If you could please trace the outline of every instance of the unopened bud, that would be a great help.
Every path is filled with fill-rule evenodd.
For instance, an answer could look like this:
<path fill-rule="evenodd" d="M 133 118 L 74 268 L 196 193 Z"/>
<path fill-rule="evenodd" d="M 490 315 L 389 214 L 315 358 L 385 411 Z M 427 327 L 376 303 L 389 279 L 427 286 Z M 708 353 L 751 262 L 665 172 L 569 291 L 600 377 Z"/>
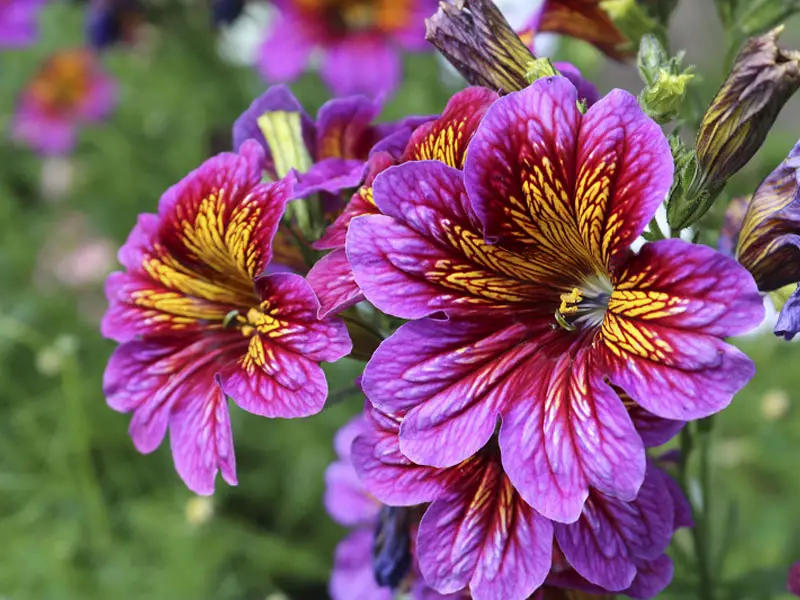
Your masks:
<path fill-rule="evenodd" d="M 675 74 L 670 73 L 663 68 L 654 84 L 644 89 L 640 97 L 640 102 L 648 115 L 657 122 L 662 124 L 672 121 L 677 117 L 685 96 L 688 82 L 695 76 L 689 73 Z"/>
<path fill-rule="evenodd" d="M 451 2 L 440 2 L 438 11 L 426 21 L 426 37 L 459 72 L 471 84 L 485 87 L 505 93 L 524 89 L 528 84 L 527 74 L 535 58 L 491 0 L 455 0 Z"/>
<path fill-rule="evenodd" d="M 779 27 L 764 35 L 751 38 L 747 41 L 737 57 L 730 73 L 710 105 L 703 119 L 697 139 L 697 154 L 701 178 L 699 183 L 713 195 L 722 187 L 727 180 L 747 163 L 761 146 L 784 104 L 800 86 L 800 51 L 780 49 L 776 44 L 783 27 Z"/>

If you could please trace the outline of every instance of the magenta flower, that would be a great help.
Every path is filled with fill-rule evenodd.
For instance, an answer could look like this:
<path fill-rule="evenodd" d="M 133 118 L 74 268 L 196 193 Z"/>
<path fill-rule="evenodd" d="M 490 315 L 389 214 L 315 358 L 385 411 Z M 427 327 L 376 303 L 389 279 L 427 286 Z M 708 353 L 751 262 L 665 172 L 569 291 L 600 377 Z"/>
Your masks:
<path fill-rule="evenodd" d="M 757 188 L 743 217 L 736 245 L 736 258 L 753 275 L 760 290 L 764 292 L 772 292 L 789 285 L 800 283 L 800 142 L 798 142 L 786 158 Z M 796 289 L 782 308 L 775 329 L 775 334 L 790 341 L 800 330 L 800 293 Z M 728 216 L 733 220 L 736 205 L 732 204 Z"/>
<path fill-rule="evenodd" d="M 365 181 L 336 220 L 314 246 L 317 250 L 333 250 L 317 262 L 308 274 L 308 279 L 320 299 L 322 315 L 332 314 L 345 309 L 364 299 L 354 279 L 344 248 L 347 231 L 351 221 L 358 216 L 380 213 L 373 200 L 372 185 L 377 175 L 393 165 L 410 161 L 435 159 L 457 168 L 462 168 L 467 146 L 488 108 L 499 96 L 494 92 L 484 88 L 474 87 L 459 92 L 451 98 L 440 117 L 411 129 L 407 128 L 393 136 L 391 145 L 387 143 L 375 148 L 369 158 Z"/>
<path fill-rule="evenodd" d="M 626 503 L 592 489 L 579 520 L 568 524 L 550 522 L 523 500 L 503 470 L 494 439 L 476 454 L 453 467 L 441 468 L 416 465 L 401 453 L 398 434 L 402 429 L 403 417 L 386 414 L 374 408 L 369 413 L 369 427 L 353 442 L 353 463 L 366 489 L 377 499 L 392 505 L 411 506 L 432 502 L 420 524 L 417 545 L 420 568 L 428 584 L 442 593 L 451 593 L 468 588 L 474 599 L 524 600 L 544 583 L 604 591 L 623 591 L 637 585 L 654 593 L 637 597 L 652 597 L 671 580 L 671 562 L 662 557 L 676 527 L 690 524 L 690 510 L 677 485 L 663 472 L 649 465 L 637 498 Z M 644 420 L 651 432 L 661 431 L 650 440 L 663 441 L 676 432 L 676 425 L 633 407 L 631 415 L 637 425 Z M 562 562 L 553 562 L 553 541 Z M 566 570 L 577 576 L 568 580 Z"/>
<path fill-rule="evenodd" d="M 399 577 L 403 580 L 397 587 L 406 591 L 411 590 L 413 600 L 439 600 L 445 598 L 429 588 L 421 577 L 413 557 L 413 534 L 418 520 L 409 509 L 391 509 L 382 505 L 366 492 L 357 475 L 352 462 L 351 447 L 355 438 L 368 430 L 367 422 L 362 415 L 350 420 L 337 434 L 334 442 L 338 460 L 330 465 L 326 472 L 325 505 L 330 515 L 340 524 L 353 529 L 338 546 L 335 553 L 334 566 L 329 588 L 332 600 L 392 600 L 394 594 L 391 586 L 381 586 L 376 580 L 375 572 L 376 566 L 385 568 L 381 571 Z M 395 525 L 408 528 L 404 531 L 387 531 L 382 534 L 393 539 L 387 539 L 384 544 L 399 546 L 400 552 L 387 553 L 385 557 L 374 558 L 374 550 L 380 524 L 388 518 L 395 520 Z M 406 515 L 395 516 L 394 511 L 403 511 Z M 383 526 L 387 527 L 393 524 L 384 522 Z M 410 545 L 403 549 L 404 541 Z M 403 558 L 404 549 L 409 553 Z M 463 596 L 452 596 L 453 600 Z"/>
<path fill-rule="evenodd" d="M 305 69 L 314 50 L 322 50 L 321 77 L 337 96 L 362 93 L 373 97 L 393 92 L 401 79 L 402 65 L 399 50 L 417 51 L 426 49 L 424 19 L 436 12 L 437 0 L 336 0 L 332 2 L 320 0 L 274 0 L 280 14 L 261 48 L 258 68 L 267 81 L 285 82 L 297 78 Z"/>
<path fill-rule="evenodd" d="M 138 451 L 148 453 L 160 445 L 168 427 L 176 469 L 191 490 L 200 494 L 212 494 L 217 470 L 229 484 L 236 484 L 235 463 L 226 396 L 246 411 L 266 417 L 295 418 L 320 412 L 327 396 L 327 384 L 319 361 L 336 361 L 352 348 L 344 324 L 335 319 L 317 320 L 318 301 L 302 276 L 287 273 L 263 274 L 272 257 L 271 244 L 291 191 L 291 180 L 261 184 L 264 154 L 257 142 L 244 143 L 239 154 L 224 153 L 210 159 L 166 192 L 160 200 L 158 214 L 142 214 L 118 256 L 126 271 L 110 275 L 105 286 L 110 305 L 101 327 L 104 335 L 122 344 L 111 357 L 103 382 L 109 406 L 121 412 L 133 412 L 129 432 Z"/>
<path fill-rule="evenodd" d="M 790 569 L 788 574 L 787 587 L 788 591 L 797 596 L 800 596 L 800 562 L 796 562 Z"/>
<path fill-rule="evenodd" d="M 414 463 L 443 467 L 455 466 L 482 449 L 498 428 L 503 470 L 522 498 L 542 516 L 568 524 L 579 518 L 591 491 L 626 503 L 635 500 L 647 471 L 643 444 L 613 384 L 654 416 L 683 421 L 719 412 L 754 374 L 752 361 L 722 338 L 748 331 L 763 319 L 763 307 L 753 279 L 738 263 L 706 247 L 670 240 L 646 244 L 637 255 L 629 249 L 666 196 L 672 182 L 672 157 L 660 128 L 640 110 L 634 97 L 617 89 L 581 115 L 574 86 L 562 76 L 537 80 L 528 88 L 499 99 L 489 108 L 468 148 L 463 173 L 437 161 L 409 163 L 388 169 L 374 180 L 374 201 L 382 214 L 358 217 L 350 223 L 345 251 L 356 280 L 368 300 L 387 314 L 416 321 L 404 325 L 383 343 L 366 367 L 362 386 L 371 403 L 395 413 L 407 412 L 400 433 L 400 449 Z"/>
<path fill-rule="evenodd" d="M 11 137 L 33 148 L 43 155 L 55 155 L 69 153 L 76 144 L 78 127 L 86 123 L 100 121 L 107 117 L 116 103 L 116 86 L 112 79 L 105 73 L 96 57 L 89 51 L 82 49 L 72 49 L 59 52 L 48 59 L 34 79 L 23 92 L 11 125 Z"/>
<path fill-rule="evenodd" d="M 39 11 L 49 0 L 0 0 L 0 48 L 16 48 L 23 47 L 33 44 L 38 36 L 38 29 L 37 24 Z"/>
<path fill-rule="evenodd" d="M 342 190 L 359 186 L 365 175 L 366 163 L 371 152 L 391 151 L 398 146 L 403 147 L 411 132 L 417 125 L 427 121 L 429 117 L 409 117 L 395 123 L 372 124 L 382 108 L 380 102 L 359 96 L 330 100 L 319 109 L 316 122 L 311 119 L 288 88 L 280 85 L 270 88 L 253 102 L 234 124 L 233 137 L 234 149 L 238 150 L 248 139 L 255 139 L 263 147 L 265 154 L 265 170 L 273 179 L 278 177 L 273 151 L 258 122 L 259 118 L 269 113 L 291 113 L 299 116 L 301 132 L 306 151 L 312 163 L 310 170 L 298 174 L 294 194 L 296 198 L 320 192 L 335 194 Z"/>

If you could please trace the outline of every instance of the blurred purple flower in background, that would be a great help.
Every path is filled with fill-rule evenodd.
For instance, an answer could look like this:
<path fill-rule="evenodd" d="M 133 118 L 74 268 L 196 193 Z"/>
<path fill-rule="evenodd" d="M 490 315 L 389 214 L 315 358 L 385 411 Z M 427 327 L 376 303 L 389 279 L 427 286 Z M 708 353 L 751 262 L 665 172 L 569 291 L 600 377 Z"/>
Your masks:
<path fill-rule="evenodd" d="M 116 103 L 116 84 L 103 70 L 96 56 L 86 49 L 67 49 L 51 56 L 22 93 L 11 127 L 11 137 L 31 147 L 44 156 L 70 153 L 76 144 L 78 127 L 84 123 L 100 121 L 107 117 Z"/>
<path fill-rule="evenodd" d="M 337 96 L 360 93 L 372 96 L 391 93 L 400 82 L 402 69 L 400 50 L 417 51 L 426 49 L 424 19 L 435 12 L 437 0 L 274 0 L 280 13 L 261 48 L 258 68 L 267 81 L 289 81 L 298 77 L 306 68 L 313 51 L 317 49 L 322 51 L 321 77 Z"/>
<path fill-rule="evenodd" d="M 16 48 L 23 47 L 33 44 L 38 36 L 38 29 L 37 24 L 39 11 L 49 0 L 0 0 L 0 48 Z"/>
<path fill-rule="evenodd" d="M 101 50 L 111 46 L 121 41 L 129 43 L 134 41 L 137 29 L 144 19 L 142 8 L 138 0 L 91 0 L 86 12 L 85 32 L 88 43 L 97 50 Z"/>

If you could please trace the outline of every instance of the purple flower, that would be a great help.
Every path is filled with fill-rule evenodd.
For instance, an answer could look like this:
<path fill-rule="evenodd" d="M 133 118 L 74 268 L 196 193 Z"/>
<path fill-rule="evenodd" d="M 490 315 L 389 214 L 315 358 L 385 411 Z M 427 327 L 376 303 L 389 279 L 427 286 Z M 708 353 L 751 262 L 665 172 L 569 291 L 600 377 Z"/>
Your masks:
<path fill-rule="evenodd" d="M 420 125 L 411 131 L 407 128 L 393 135 L 373 151 L 368 160 L 365 181 L 336 220 L 314 246 L 317 250 L 333 250 L 329 254 L 318 261 L 308 274 L 309 281 L 320 299 L 322 315 L 333 314 L 349 307 L 364 299 L 355 281 L 344 250 L 346 235 L 350 223 L 355 217 L 380 213 L 373 200 L 372 186 L 377 175 L 395 164 L 411 161 L 436 159 L 454 167 L 462 168 L 467 146 L 488 108 L 499 96 L 493 91 L 478 87 L 472 87 L 457 93 L 450 100 L 439 118 Z"/>
<path fill-rule="evenodd" d="M 416 465 L 401 453 L 398 434 L 403 426 L 403 417 L 386 414 L 374 408 L 369 413 L 369 427 L 353 442 L 353 459 L 363 484 L 372 495 L 387 504 L 412 506 L 432 502 L 420 523 L 417 544 L 420 568 L 428 584 L 442 593 L 453 593 L 468 588 L 474 599 L 524 600 L 546 581 L 554 586 L 565 582 L 562 572 L 568 569 L 593 590 L 624 591 L 639 585 L 643 591 L 637 597 L 650 598 L 671 580 L 671 563 L 662 556 L 676 527 L 688 525 L 687 504 L 673 480 L 653 466 L 649 466 L 637 498 L 627 503 L 592 490 L 581 515 L 573 524 L 553 523 L 537 512 L 519 495 L 503 471 L 495 440 L 455 467 L 441 468 Z M 553 543 L 562 561 L 553 563 Z M 663 428 L 674 431 L 674 424 L 662 423 Z"/>
<path fill-rule="evenodd" d="M 388 509 L 366 492 L 357 475 L 352 462 L 351 447 L 355 438 L 368 430 L 368 424 L 364 416 L 358 416 L 350 421 L 338 432 L 334 442 L 338 460 L 329 466 L 326 472 L 325 505 L 330 515 L 339 523 L 353 529 L 335 550 L 334 567 L 329 587 L 332 600 L 391 600 L 394 596 L 392 586 L 381 586 L 375 579 L 376 563 L 390 570 L 401 568 L 397 573 L 402 579 L 399 586 L 406 590 L 411 589 L 413 600 L 443 600 L 444 597 L 430 589 L 421 577 L 414 559 L 413 536 L 418 520 L 409 509 Z M 400 544 L 402 553 L 403 540 L 410 545 L 407 549 L 407 560 L 414 561 L 403 569 L 402 558 L 384 554 L 382 562 L 374 558 L 378 533 L 388 537 L 389 546 Z M 405 531 L 380 531 L 379 525 L 405 527 Z"/>
<path fill-rule="evenodd" d="M 292 188 L 290 180 L 261 184 L 264 153 L 256 142 L 244 143 L 239 154 L 223 153 L 207 161 L 162 195 L 157 214 L 142 214 L 118 256 L 126 271 L 110 274 L 105 287 L 110 306 L 101 325 L 104 336 L 121 343 L 108 362 L 103 385 L 109 406 L 120 412 L 133 412 L 129 431 L 137 449 L 146 454 L 158 448 L 168 428 L 176 469 L 190 489 L 199 494 L 212 494 L 217 470 L 229 484 L 237 484 L 227 396 L 247 412 L 271 418 L 303 417 L 321 411 L 327 395 L 327 384 L 319 361 L 336 361 L 352 348 L 344 324 L 336 319 L 317 320 L 318 302 L 306 280 L 291 273 L 264 274 L 272 256 L 271 244 Z"/>
<path fill-rule="evenodd" d="M 33 44 L 38 36 L 38 29 L 37 25 L 38 13 L 48 0 L 1 0 L 0 5 L 0 48 L 16 48 L 23 47 Z"/>
<path fill-rule="evenodd" d="M 356 281 L 368 300 L 384 313 L 410 320 L 381 345 L 366 367 L 362 386 L 371 403 L 393 413 L 407 412 L 399 435 L 402 453 L 416 463 L 446 468 L 457 465 L 483 448 L 498 428 L 503 470 L 525 502 L 549 519 L 567 524 L 579 518 L 591 491 L 626 503 L 634 500 L 644 480 L 646 467 L 643 442 L 613 384 L 654 416 L 681 421 L 699 418 L 721 410 L 754 373 L 752 361 L 722 338 L 748 331 L 763 319 L 763 305 L 751 276 L 734 261 L 706 247 L 670 240 L 646 244 L 637 255 L 629 247 L 649 222 L 671 186 L 673 169 L 669 147 L 659 127 L 641 112 L 634 97 L 617 89 L 581 115 L 574 86 L 562 76 L 537 80 L 528 89 L 502 97 L 491 106 L 469 145 L 463 173 L 435 160 L 396 165 L 377 176 L 373 187 L 375 203 L 382 214 L 357 217 L 348 226 L 346 253 Z"/>
<path fill-rule="evenodd" d="M 736 245 L 736 256 L 740 263 L 751 272 L 762 292 L 772 292 L 786 286 L 800 282 L 800 141 L 786 158 L 757 188 L 744 216 Z M 791 340 L 800 330 L 800 294 L 795 290 L 782 309 L 775 328 L 775 334 Z"/>
<path fill-rule="evenodd" d="M 382 108 L 380 102 L 359 96 L 330 100 L 320 108 L 315 122 L 307 114 L 288 88 L 280 85 L 270 88 L 253 102 L 249 108 L 236 120 L 233 129 L 233 145 L 237 150 L 249 139 L 255 139 L 265 150 L 265 169 L 272 178 L 279 178 L 280 148 L 272 148 L 258 120 L 266 115 L 293 115 L 298 123 L 298 137 L 311 164 L 308 170 L 298 174 L 294 193 L 297 198 L 320 192 L 334 194 L 344 189 L 357 187 L 364 179 L 366 162 L 371 152 L 378 152 L 396 144 L 398 140 L 406 140 L 415 126 L 429 119 L 425 117 L 410 117 L 396 123 L 372 124 Z"/>
<path fill-rule="evenodd" d="M 50 57 L 23 92 L 11 125 L 12 138 L 32 147 L 44 156 L 69 153 L 76 144 L 78 127 L 84 123 L 100 121 L 107 117 L 116 103 L 116 85 L 110 77 L 105 74 L 95 56 L 89 51 L 82 49 L 73 49 L 60 52 Z"/>
<path fill-rule="evenodd" d="M 102 50 L 121 41 L 131 43 L 135 39 L 137 30 L 144 20 L 143 10 L 138 0 L 91 0 L 86 12 L 85 32 L 88 43 L 97 50 Z"/>
<path fill-rule="evenodd" d="M 393 92 L 401 78 L 402 65 L 399 50 L 415 51 L 426 49 L 424 19 L 435 12 L 437 0 L 337 0 L 330 2 L 319 0 L 274 0 L 280 14 L 261 48 L 258 68 L 267 81 L 285 82 L 295 79 L 305 70 L 313 50 L 322 49 L 321 77 L 337 96 L 362 93 L 373 97 Z"/>

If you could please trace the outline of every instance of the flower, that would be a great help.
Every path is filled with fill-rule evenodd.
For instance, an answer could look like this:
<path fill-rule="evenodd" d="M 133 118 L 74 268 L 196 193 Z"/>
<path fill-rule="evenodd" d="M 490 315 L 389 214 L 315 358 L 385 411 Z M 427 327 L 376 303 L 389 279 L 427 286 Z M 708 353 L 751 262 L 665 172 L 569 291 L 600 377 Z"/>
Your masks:
<path fill-rule="evenodd" d="M 39 12 L 48 0 L 0 0 L 0 48 L 14 48 L 23 47 L 33 44 L 38 36 L 37 20 Z"/>
<path fill-rule="evenodd" d="M 407 139 L 414 127 L 430 118 L 412 116 L 395 123 L 372 124 L 382 108 L 380 102 L 361 96 L 355 96 L 330 100 L 321 107 L 315 122 L 310 118 L 288 88 L 279 84 L 270 88 L 253 102 L 249 108 L 236 120 L 233 129 L 233 144 L 236 151 L 249 139 L 255 139 L 265 151 L 264 169 L 271 178 L 275 179 L 283 176 L 292 168 L 298 171 L 294 197 L 304 197 L 318 192 L 337 193 L 344 189 L 358 187 L 365 176 L 365 165 L 370 153 L 392 148 Z"/>
<path fill-rule="evenodd" d="M 359 93 L 375 96 L 392 92 L 400 81 L 402 67 L 398 49 L 415 51 L 427 49 L 424 37 L 424 19 L 436 10 L 436 0 L 276 0 L 274 4 L 281 11 L 268 37 L 262 44 L 258 64 L 259 70 L 266 80 L 280 82 L 294 80 L 305 69 L 312 51 L 318 48 L 323 51 L 321 77 L 337 96 Z"/>
<path fill-rule="evenodd" d="M 139 0 L 91 0 L 86 12 L 85 32 L 88 43 L 97 50 L 102 50 L 115 44 L 120 41 L 130 43 L 135 40 L 138 29 L 145 19 Z"/>
<path fill-rule="evenodd" d="M 618 60 L 629 58 L 633 54 L 628 50 L 629 43 L 627 38 L 616 26 L 602 6 L 604 0 L 546 0 L 536 11 L 529 22 L 519 34 L 524 40 L 529 43 L 538 32 L 550 32 L 562 34 L 581 39 L 592 44 L 609 56 Z"/>
<path fill-rule="evenodd" d="M 344 425 L 337 434 L 334 442 L 338 460 L 330 465 L 326 471 L 325 505 L 328 512 L 338 523 L 353 529 L 335 550 L 334 567 L 329 587 L 332 600 L 392 600 L 393 590 L 399 588 L 411 588 L 413 600 L 439 600 L 443 597 L 429 588 L 419 574 L 413 555 L 413 539 L 412 522 L 416 519 L 411 509 L 383 506 L 366 492 L 357 475 L 352 462 L 351 447 L 354 440 L 369 428 L 364 415 L 359 415 Z M 376 579 L 376 571 L 389 578 L 381 586 Z"/>
<path fill-rule="evenodd" d="M 48 59 L 28 87 L 24 90 L 11 126 L 11 134 L 13 138 L 30 146 L 43 155 L 66 154 L 75 147 L 78 126 L 84 123 L 100 121 L 108 116 L 116 101 L 116 86 L 111 78 L 104 72 L 95 56 L 85 49 L 72 49 L 59 52 Z"/>
<path fill-rule="evenodd" d="M 721 410 L 754 373 L 752 361 L 721 338 L 746 332 L 763 320 L 764 310 L 752 277 L 734 261 L 704 246 L 669 239 L 644 245 L 637 255 L 629 250 L 671 188 L 673 169 L 669 146 L 659 127 L 642 113 L 633 95 L 615 89 L 581 115 L 574 86 L 564 77 L 551 77 L 493 102 L 468 146 L 463 173 L 435 160 L 398 165 L 378 175 L 373 186 L 375 203 L 382 214 L 356 217 L 349 225 L 345 250 L 356 281 L 369 302 L 391 316 L 410 320 L 383 343 L 365 368 L 362 387 L 372 403 L 394 413 L 407 411 L 400 433 L 400 449 L 414 463 L 443 467 L 455 466 L 482 449 L 498 427 L 503 470 L 525 501 L 547 518 L 567 524 L 579 518 L 591 490 L 627 503 L 635 498 L 646 474 L 643 443 L 612 384 L 653 415 L 676 420 L 697 419 Z"/>
<path fill-rule="evenodd" d="M 228 25 L 237 20 L 244 10 L 245 6 L 245 0 L 212 0 L 211 7 L 211 20 L 214 25 Z"/>
<path fill-rule="evenodd" d="M 788 591 L 796 596 L 800 596 L 800 562 L 796 562 L 790 569 L 788 574 L 787 587 Z"/>
<path fill-rule="evenodd" d="M 784 27 L 778 27 L 764 35 L 751 38 L 746 42 L 736 59 L 729 74 L 712 101 L 703 118 L 697 140 L 697 158 L 704 185 L 711 190 L 722 187 L 725 181 L 745 165 L 760 147 L 783 106 L 800 86 L 800 51 L 780 49 L 776 43 Z"/>
<path fill-rule="evenodd" d="M 265 417 L 295 418 L 320 412 L 328 389 L 319 361 L 334 361 L 350 352 L 350 343 L 343 323 L 334 319 L 317 320 L 318 301 L 303 277 L 289 273 L 263 274 L 271 259 L 271 243 L 290 193 L 291 179 L 261 184 L 264 152 L 256 142 L 244 143 L 239 154 L 223 153 L 207 161 L 161 196 L 158 214 L 142 214 L 118 256 L 126 271 L 110 274 L 105 288 L 110 305 L 102 324 L 103 335 L 121 343 L 111 357 L 104 378 L 104 390 L 110 407 L 121 412 L 133 412 L 129 433 L 139 452 L 148 453 L 160 445 L 168 427 L 176 469 L 191 490 L 202 495 L 212 494 L 217 470 L 229 484 L 236 484 L 235 463 L 226 396 L 246 411 Z"/>
<path fill-rule="evenodd" d="M 320 250 L 334 250 L 314 265 L 308 275 L 309 282 L 320 299 L 322 316 L 339 312 L 364 299 L 354 279 L 344 248 L 347 230 L 351 221 L 359 215 L 380 214 L 372 197 L 372 184 L 378 174 L 395 164 L 416 160 L 436 159 L 459 169 L 463 164 L 467 146 L 487 109 L 498 97 L 497 93 L 485 88 L 473 87 L 456 93 L 450 100 L 439 118 L 420 126 L 406 136 L 397 136 L 394 148 L 376 149 L 369 159 L 367 175 L 364 184 L 354 195 L 347 206 L 314 247 Z"/>
<path fill-rule="evenodd" d="M 405 418 L 373 408 L 367 412 L 369 425 L 355 440 L 352 447 L 353 462 L 366 490 L 378 499 L 391 505 L 410 506 L 431 502 L 420 523 L 417 544 L 420 569 L 429 585 L 442 593 L 455 593 L 468 587 L 473 599 L 525 600 L 544 583 L 603 591 L 626 591 L 638 586 L 642 593 L 634 597 L 650 598 L 663 589 L 672 577 L 672 564 L 663 554 L 676 527 L 690 524 L 690 510 L 677 485 L 663 472 L 650 464 L 636 500 L 626 503 L 593 490 L 579 519 L 568 524 L 550 522 L 523 500 L 503 470 L 494 438 L 476 454 L 449 469 L 416 465 L 401 453 L 399 435 Z M 662 421 L 636 407 L 632 419 L 648 421 L 651 432 L 660 429 L 658 440 L 677 431 L 674 423 Z"/>
<path fill-rule="evenodd" d="M 760 290 L 764 292 L 774 292 L 785 286 L 800 282 L 800 218 L 800 142 L 798 142 L 786 158 L 757 188 L 748 206 L 741 225 L 736 246 L 736 258 L 753 276 Z M 800 294 L 796 290 L 782 308 L 775 330 L 776 334 L 791 340 L 800 330 Z"/>

